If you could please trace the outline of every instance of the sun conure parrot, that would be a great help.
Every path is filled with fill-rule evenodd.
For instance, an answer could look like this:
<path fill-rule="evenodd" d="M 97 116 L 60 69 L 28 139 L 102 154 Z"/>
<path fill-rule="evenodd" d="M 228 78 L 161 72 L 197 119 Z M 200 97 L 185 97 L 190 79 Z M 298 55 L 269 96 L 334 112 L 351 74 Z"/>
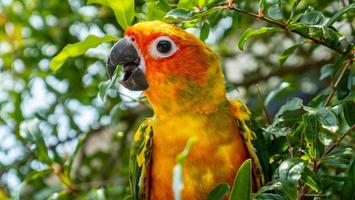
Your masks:
<path fill-rule="evenodd" d="M 172 187 L 173 169 L 177 162 L 176 156 L 182 152 L 188 140 L 193 137 L 197 139 L 183 164 L 183 177 L 184 187 L 181 193 L 183 200 L 206 199 L 210 191 L 223 181 L 232 185 L 237 172 L 240 166 L 246 159 L 251 158 L 254 164 L 254 174 L 258 174 L 258 178 L 254 178 L 254 185 L 259 186 L 263 178 L 259 162 L 251 142 L 254 133 L 246 126 L 250 113 L 247 107 L 240 101 L 231 101 L 227 100 L 220 60 L 212 50 L 195 36 L 176 26 L 162 21 L 151 21 L 138 23 L 126 29 L 125 36 L 113 46 L 107 62 L 109 75 L 112 77 L 117 65 L 123 65 L 124 78 L 120 82 L 128 89 L 136 91 L 143 91 L 154 110 L 154 116 L 143 121 L 134 136 L 130 157 L 130 181 L 133 199 L 169 200 L 174 199 Z"/>

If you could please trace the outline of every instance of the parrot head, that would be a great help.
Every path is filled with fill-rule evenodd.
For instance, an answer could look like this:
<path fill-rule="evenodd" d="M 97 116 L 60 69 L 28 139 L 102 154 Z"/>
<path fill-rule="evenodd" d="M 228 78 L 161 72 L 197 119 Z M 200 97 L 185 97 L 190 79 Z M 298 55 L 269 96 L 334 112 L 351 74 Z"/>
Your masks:
<path fill-rule="evenodd" d="M 126 29 L 125 33 L 125 37 L 120 40 L 113 46 L 107 62 L 108 74 L 112 77 L 117 65 L 122 65 L 124 74 L 123 80 L 119 81 L 123 86 L 134 91 L 145 91 L 145 94 L 153 106 L 166 104 L 166 107 L 171 107 L 171 102 L 175 102 L 181 105 L 183 104 L 187 105 L 206 97 L 207 93 L 219 90 L 224 94 L 224 87 L 223 76 L 221 72 L 218 56 L 213 52 L 201 41 L 193 35 L 174 25 L 161 21 L 150 21 L 136 24 Z M 217 94 L 211 94 L 212 98 Z"/>

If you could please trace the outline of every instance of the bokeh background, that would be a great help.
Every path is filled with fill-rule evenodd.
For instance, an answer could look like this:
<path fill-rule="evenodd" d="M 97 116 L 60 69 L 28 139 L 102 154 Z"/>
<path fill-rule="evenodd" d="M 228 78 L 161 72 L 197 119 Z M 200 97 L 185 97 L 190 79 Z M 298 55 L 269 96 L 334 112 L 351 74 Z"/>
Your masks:
<path fill-rule="evenodd" d="M 49 66 L 51 59 L 63 49 L 65 45 L 82 41 L 89 35 L 103 36 L 107 34 L 122 37 L 124 31 L 117 22 L 113 11 L 108 7 L 97 4 L 90 4 L 83 0 L 0 0 L 0 199 L 16 198 L 25 199 L 54 199 L 58 198 L 87 199 L 123 199 L 128 193 L 128 157 L 129 147 L 133 132 L 144 118 L 153 114 L 148 103 L 141 93 L 127 91 L 117 83 L 107 91 L 106 99 L 99 96 L 99 84 L 108 79 L 105 67 L 106 60 L 113 43 L 105 43 L 90 49 L 83 55 L 68 59 L 58 71 L 52 71 Z M 314 45 L 306 42 L 295 50 L 283 64 L 278 57 L 285 49 L 304 40 L 299 35 L 288 32 L 273 32 L 250 38 L 243 51 L 239 49 L 237 44 L 242 33 L 248 28 L 258 28 L 271 24 L 233 11 L 222 10 L 212 14 L 208 19 L 209 34 L 202 36 L 200 31 L 203 24 L 199 22 L 179 24 L 198 37 L 202 37 L 209 46 L 220 55 L 225 73 L 228 97 L 242 99 L 248 104 L 260 126 L 267 126 L 267 121 L 263 116 L 263 101 L 267 98 L 266 105 L 270 119 L 274 116 L 282 105 L 286 103 L 288 97 L 300 97 L 305 105 L 329 86 L 331 80 L 320 68 L 332 63 L 340 56 L 337 52 L 321 45 Z M 302 13 L 309 9 L 321 10 L 326 19 L 330 18 L 334 13 L 353 1 L 335 0 L 322 1 L 304 0 L 298 5 L 298 12 Z M 164 17 L 166 10 L 150 11 L 161 1 L 147 0 L 136 0 L 134 22 Z M 341 44 L 345 46 L 354 40 L 354 13 L 348 13 L 332 24 L 341 36 Z M 241 9 L 257 13 L 259 1 L 242 0 L 235 3 Z M 277 1 L 267 0 L 265 12 L 275 4 L 283 3 L 286 11 L 292 8 L 292 1 Z M 226 5 L 226 1 L 209 1 L 210 8 L 219 5 Z M 165 1 L 174 7 L 179 1 Z M 354 147 L 354 143 L 348 142 L 351 151 Z M 344 170 L 349 167 L 349 158 L 345 164 Z M 321 81 L 321 72 L 325 77 Z"/>

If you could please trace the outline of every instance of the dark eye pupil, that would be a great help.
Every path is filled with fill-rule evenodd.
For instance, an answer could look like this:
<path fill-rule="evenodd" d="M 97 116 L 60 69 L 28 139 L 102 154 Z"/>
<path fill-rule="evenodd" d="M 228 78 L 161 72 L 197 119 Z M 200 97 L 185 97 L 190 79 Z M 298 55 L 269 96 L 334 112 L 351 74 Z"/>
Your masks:
<path fill-rule="evenodd" d="M 160 41 L 159 41 L 157 45 L 157 50 L 162 53 L 168 53 L 171 49 L 171 45 L 170 41 L 164 40 Z"/>

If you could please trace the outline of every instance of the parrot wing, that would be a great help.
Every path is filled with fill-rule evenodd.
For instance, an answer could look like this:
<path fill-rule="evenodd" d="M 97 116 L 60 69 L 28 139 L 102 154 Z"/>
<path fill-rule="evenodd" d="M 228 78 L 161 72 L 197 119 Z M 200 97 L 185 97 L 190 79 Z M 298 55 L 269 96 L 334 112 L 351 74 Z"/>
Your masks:
<path fill-rule="evenodd" d="M 238 100 L 230 100 L 230 102 L 232 109 L 233 116 L 235 117 L 240 132 L 244 139 L 245 145 L 248 151 L 252 161 L 253 167 L 253 175 L 254 183 L 257 190 L 261 187 L 265 180 L 263 173 L 263 169 L 254 147 L 252 141 L 256 139 L 256 135 L 248 126 L 249 123 L 251 119 L 251 117 L 250 119 L 251 113 L 247 107 L 242 101 Z"/>
<path fill-rule="evenodd" d="M 129 164 L 130 174 L 130 187 L 132 196 L 134 200 L 148 199 L 149 195 L 149 167 L 152 148 L 152 144 L 153 132 L 152 125 L 153 123 L 152 118 L 146 118 L 139 127 L 134 136 L 130 152 L 130 160 Z"/>

